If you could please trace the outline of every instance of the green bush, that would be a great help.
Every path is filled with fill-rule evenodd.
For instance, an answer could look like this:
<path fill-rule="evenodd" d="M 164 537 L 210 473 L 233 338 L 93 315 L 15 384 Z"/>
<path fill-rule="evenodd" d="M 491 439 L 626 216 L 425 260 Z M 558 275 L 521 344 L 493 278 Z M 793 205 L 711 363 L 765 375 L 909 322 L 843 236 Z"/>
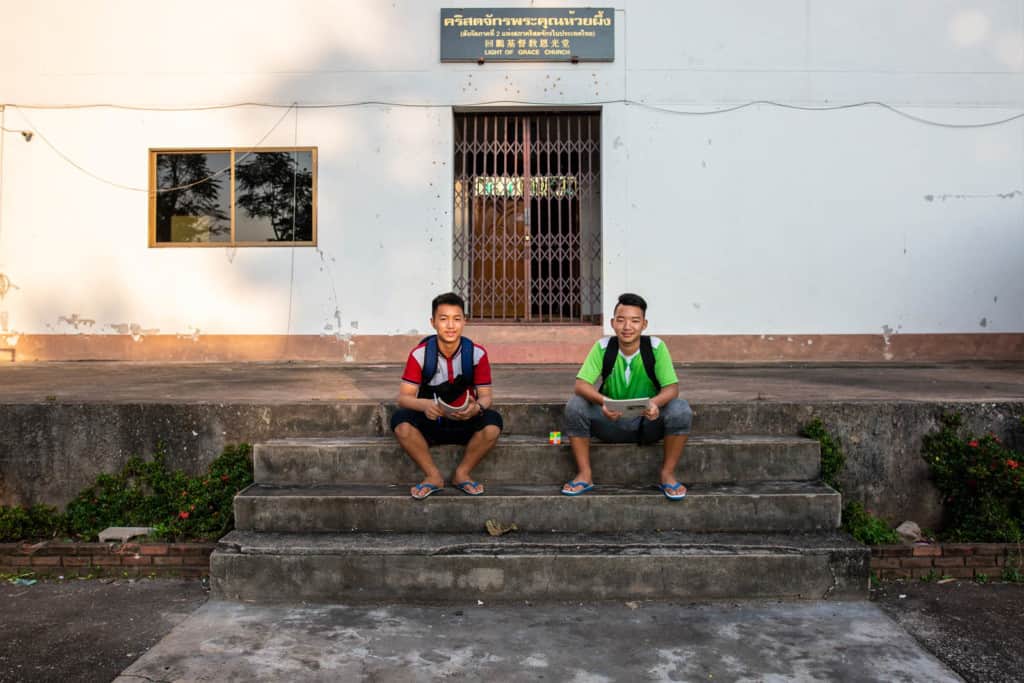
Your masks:
<path fill-rule="evenodd" d="M 44 505 L 36 505 L 28 508 L 0 506 L 0 542 L 7 542 L 23 540 L 41 540 L 59 535 L 63 529 L 63 518 L 55 508 Z"/>
<path fill-rule="evenodd" d="M 883 520 L 866 511 L 860 502 L 850 502 L 844 507 L 842 515 L 842 527 L 857 540 L 867 545 L 887 544 L 898 543 L 900 539 L 897 533 Z"/>
<path fill-rule="evenodd" d="M 251 448 L 248 444 L 227 447 L 210 465 L 205 475 L 192 477 L 179 470 L 168 470 L 164 451 L 160 447 L 149 462 L 136 456 L 131 458 L 119 474 L 101 474 L 92 485 L 81 492 L 66 508 L 65 525 L 71 535 L 91 540 L 95 539 L 100 531 L 109 526 L 153 526 L 158 539 L 210 539 L 218 537 L 233 527 L 232 499 L 235 493 L 253 482 Z"/>
<path fill-rule="evenodd" d="M 801 432 L 802 436 L 818 440 L 820 445 L 821 455 L 821 475 L 823 481 L 837 491 L 842 490 L 838 477 L 845 463 L 845 457 L 839 440 L 829 433 L 820 419 L 814 418 Z"/>
<path fill-rule="evenodd" d="M 943 497 L 946 522 L 942 538 L 952 541 L 989 542 L 1019 542 L 1024 540 L 1024 470 L 1021 466 L 1022 455 L 1007 448 L 993 433 L 980 437 L 963 431 L 961 415 L 943 415 L 940 431 L 923 437 L 922 456 L 930 468 L 933 481 Z"/>

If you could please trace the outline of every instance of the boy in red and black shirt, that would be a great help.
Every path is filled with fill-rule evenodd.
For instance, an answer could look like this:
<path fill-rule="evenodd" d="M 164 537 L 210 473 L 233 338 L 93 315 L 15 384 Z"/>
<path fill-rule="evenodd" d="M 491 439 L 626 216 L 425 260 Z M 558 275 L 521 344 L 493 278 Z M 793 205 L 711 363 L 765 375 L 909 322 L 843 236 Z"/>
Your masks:
<path fill-rule="evenodd" d="M 429 446 L 443 444 L 466 444 L 464 456 L 454 472 L 453 483 L 461 491 L 469 495 L 482 495 L 484 487 L 471 479 L 471 471 L 494 446 L 503 426 L 501 415 L 492 409 L 491 372 L 486 350 L 462 337 L 465 318 L 463 299 L 453 292 L 436 296 L 432 303 L 431 325 L 438 334 L 424 340 L 410 352 L 400 386 L 397 410 L 391 420 L 391 427 L 404 450 L 424 472 L 424 480 L 409 490 L 413 498 L 422 499 L 443 488 L 444 480 L 429 451 Z M 432 375 L 426 378 L 424 369 Z"/>

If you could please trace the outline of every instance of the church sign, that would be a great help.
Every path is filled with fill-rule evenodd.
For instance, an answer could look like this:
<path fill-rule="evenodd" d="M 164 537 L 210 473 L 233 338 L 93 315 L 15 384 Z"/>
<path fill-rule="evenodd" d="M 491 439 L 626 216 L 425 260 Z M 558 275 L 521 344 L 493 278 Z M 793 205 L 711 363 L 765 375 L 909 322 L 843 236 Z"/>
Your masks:
<path fill-rule="evenodd" d="M 458 9 L 441 9 L 441 62 L 536 61 L 551 61 L 570 62 L 614 60 L 614 8 L 512 8 Z"/>

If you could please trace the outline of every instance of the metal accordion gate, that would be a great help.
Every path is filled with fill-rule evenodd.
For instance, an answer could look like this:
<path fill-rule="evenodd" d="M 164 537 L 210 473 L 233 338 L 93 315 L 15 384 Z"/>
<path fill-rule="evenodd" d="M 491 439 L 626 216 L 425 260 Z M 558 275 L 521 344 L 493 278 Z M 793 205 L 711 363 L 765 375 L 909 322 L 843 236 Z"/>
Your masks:
<path fill-rule="evenodd" d="M 593 111 L 543 112 L 506 112 L 456 113 L 454 121 L 454 177 L 453 256 L 454 290 L 466 299 L 468 316 L 476 321 L 599 323 L 601 319 L 600 112 Z"/>

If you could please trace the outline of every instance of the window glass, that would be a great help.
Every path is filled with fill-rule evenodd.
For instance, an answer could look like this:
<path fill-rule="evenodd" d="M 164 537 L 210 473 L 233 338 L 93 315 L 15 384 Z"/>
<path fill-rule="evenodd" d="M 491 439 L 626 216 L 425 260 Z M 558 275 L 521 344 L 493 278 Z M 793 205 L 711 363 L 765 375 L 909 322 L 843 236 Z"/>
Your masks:
<path fill-rule="evenodd" d="M 156 153 L 155 242 L 229 242 L 231 238 L 230 213 L 230 152 L 213 152 L 209 153 Z"/>
<path fill-rule="evenodd" d="M 251 151 L 237 150 L 235 161 L 235 241 L 240 242 L 270 242 L 313 241 L 313 156 L 310 150 L 288 151 Z"/>

